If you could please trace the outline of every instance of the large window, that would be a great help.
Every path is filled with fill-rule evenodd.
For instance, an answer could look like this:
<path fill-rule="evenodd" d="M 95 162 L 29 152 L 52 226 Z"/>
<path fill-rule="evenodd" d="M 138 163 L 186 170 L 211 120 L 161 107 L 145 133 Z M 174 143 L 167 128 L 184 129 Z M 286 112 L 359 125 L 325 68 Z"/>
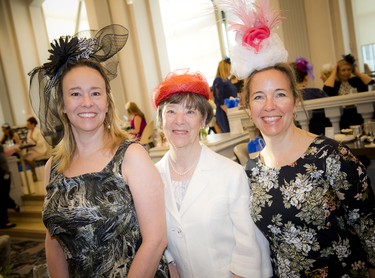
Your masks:
<path fill-rule="evenodd" d="M 222 57 L 216 20 L 213 6 L 210 0 L 160 0 L 160 4 L 163 24 L 163 28 L 165 33 L 168 56 L 171 71 L 179 69 L 188 68 L 192 71 L 200 71 L 205 75 L 210 84 L 215 77 L 217 65 Z"/>
<path fill-rule="evenodd" d="M 363 60 L 364 64 L 367 64 L 368 68 L 365 67 L 365 71 L 367 70 L 370 72 L 365 72 L 372 76 L 374 75 L 375 69 L 375 44 L 367 44 L 369 45 L 364 45 L 362 46 L 362 50 Z"/>
<path fill-rule="evenodd" d="M 79 31 L 86 30 L 90 30 L 88 23 L 86 9 L 84 0 L 45 0 L 43 3 L 43 10 L 45 17 L 49 40 L 51 41 L 63 35 L 73 35 Z"/>

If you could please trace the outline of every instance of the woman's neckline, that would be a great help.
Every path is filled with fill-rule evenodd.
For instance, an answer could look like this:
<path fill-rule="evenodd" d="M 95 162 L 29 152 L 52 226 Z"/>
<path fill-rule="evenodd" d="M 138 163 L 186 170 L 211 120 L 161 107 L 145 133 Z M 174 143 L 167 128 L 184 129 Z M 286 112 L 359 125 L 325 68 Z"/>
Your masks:
<path fill-rule="evenodd" d="M 322 135 L 318 135 L 313 138 L 313 139 L 309 144 L 307 147 L 296 159 L 289 163 L 284 164 L 275 162 L 276 166 L 268 166 L 264 161 L 264 159 L 261 152 L 259 154 L 256 158 L 260 161 L 263 166 L 272 169 L 280 169 L 284 167 L 290 166 L 297 163 L 303 156 L 309 152 L 310 148 L 314 145 L 316 141 L 322 137 Z"/>

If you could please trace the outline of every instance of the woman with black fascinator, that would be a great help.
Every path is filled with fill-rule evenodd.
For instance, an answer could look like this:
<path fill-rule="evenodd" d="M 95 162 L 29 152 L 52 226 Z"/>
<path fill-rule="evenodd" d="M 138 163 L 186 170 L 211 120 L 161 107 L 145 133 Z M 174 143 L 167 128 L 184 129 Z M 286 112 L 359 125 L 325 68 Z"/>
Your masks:
<path fill-rule="evenodd" d="M 115 54 L 123 48 L 128 38 L 128 30 L 120 25 L 110 25 L 96 32 L 80 33 L 72 37 L 61 37 L 51 45 L 49 62 L 31 71 L 30 88 L 30 96 L 33 107 L 40 120 L 42 134 L 51 145 L 52 141 L 58 144 L 53 150 L 53 155 L 46 165 L 45 172 L 46 193 L 43 211 L 43 221 L 47 228 L 47 232 L 45 241 L 48 270 L 51 277 L 168 277 L 168 270 L 162 255 L 166 245 L 166 232 L 163 185 L 159 174 L 144 148 L 140 145 L 129 140 L 127 134 L 120 129 L 108 81 L 116 77 L 117 65 Z"/>
<path fill-rule="evenodd" d="M 375 81 L 368 75 L 364 73 L 361 73 L 356 65 L 356 61 L 354 57 L 350 54 L 346 55 L 342 55 L 343 59 L 339 60 L 336 65 L 333 69 L 330 75 L 324 83 L 323 89 L 329 96 L 346 95 L 355 92 L 364 92 L 368 91 L 368 85 L 375 83 Z M 340 129 L 347 128 L 351 125 L 363 124 L 363 120 L 362 116 L 358 113 L 355 106 L 348 106 L 343 109 L 343 113 L 340 120 Z"/>
<path fill-rule="evenodd" d="M 368 85 L 375 83 L 375 82 L 369 75 L 360 72 L 356 65 L 356 61 L 354 57 L 350 54 L 346 55 L 343 55 L 343 59 L 339 60 L 332 70 L 331 74 L 328 78 L 324 83 L 323 89 L 329 96 L 344 95 L 348 94 L 354 91 L 360 92 L 364 92 L 368 91 Z"/>

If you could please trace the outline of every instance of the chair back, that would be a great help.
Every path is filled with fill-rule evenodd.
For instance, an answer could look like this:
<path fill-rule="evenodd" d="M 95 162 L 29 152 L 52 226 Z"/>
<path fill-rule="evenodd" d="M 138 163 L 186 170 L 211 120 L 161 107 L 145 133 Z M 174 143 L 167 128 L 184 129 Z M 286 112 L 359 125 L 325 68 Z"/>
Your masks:
<path fill-rule="evenodd" d="M 248 143 L 240 143 L 234 147 L 233 151 L 239 163 L 244 166 L 246 164 L 250 157 L 248 153 Z"/>
<path fill-rule="evenodd" d="M 153 144 L 153 137 L 154 125 L 154 121 L 149 121 L 144 129 L 141 137 L 139 143 L 145 146 L 152 144 Z"/>

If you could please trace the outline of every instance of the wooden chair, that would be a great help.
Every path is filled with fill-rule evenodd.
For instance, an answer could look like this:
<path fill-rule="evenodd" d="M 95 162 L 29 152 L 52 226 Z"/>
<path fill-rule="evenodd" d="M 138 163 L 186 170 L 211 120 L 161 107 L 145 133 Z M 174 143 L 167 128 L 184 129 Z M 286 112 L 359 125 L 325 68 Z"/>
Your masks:
<path fill-rule="evenodd" d="M 148 149 L 154 146 L 153 141 L 154 123 L 154 121 L 150 121 L 146 126 L 143 132 L 139 142 L 141 144 L 147 149 Z"/>

